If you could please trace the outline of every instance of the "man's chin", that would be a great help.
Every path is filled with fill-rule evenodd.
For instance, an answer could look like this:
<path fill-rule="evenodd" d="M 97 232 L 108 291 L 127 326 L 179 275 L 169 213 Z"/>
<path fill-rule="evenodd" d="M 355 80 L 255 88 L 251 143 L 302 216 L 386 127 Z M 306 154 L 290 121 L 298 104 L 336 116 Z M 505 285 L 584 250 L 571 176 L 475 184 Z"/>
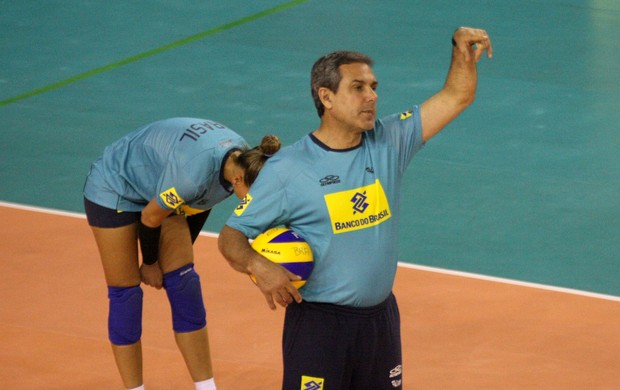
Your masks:
<path fill-rule="evenodd" d="M 369 123 L 367 123 L 361 128 L 365 129 L 365 131 L 373 130 L 374 128 L 374 118 L 373 121 Z"/>

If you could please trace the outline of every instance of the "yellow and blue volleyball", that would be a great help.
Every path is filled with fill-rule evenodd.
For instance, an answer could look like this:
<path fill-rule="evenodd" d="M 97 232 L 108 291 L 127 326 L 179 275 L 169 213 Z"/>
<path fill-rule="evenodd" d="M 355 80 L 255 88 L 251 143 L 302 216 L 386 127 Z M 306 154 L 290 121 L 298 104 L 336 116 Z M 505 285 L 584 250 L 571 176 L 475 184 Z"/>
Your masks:
<path fill-rule="evenodd" d="M 298 289 L 305 284 L 313 269 L 313 256 L 312 251 L 308 243 L 297 233 L 290 229 L 282 227 L 270 229 L 263 233 L 257 236 L 251 244 L 253 249 L 269 260 L 282 266 L 291 272 L 301 277 L 301 280 L 291 282 Z M 251 276 L 252 280 L 255 281 L 255 277 Z"/>

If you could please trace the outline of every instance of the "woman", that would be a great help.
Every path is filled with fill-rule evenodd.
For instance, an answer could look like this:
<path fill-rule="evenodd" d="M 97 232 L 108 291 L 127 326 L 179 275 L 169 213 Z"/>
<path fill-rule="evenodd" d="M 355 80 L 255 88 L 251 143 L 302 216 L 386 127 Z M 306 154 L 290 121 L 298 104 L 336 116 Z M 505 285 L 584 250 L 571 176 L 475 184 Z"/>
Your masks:
<path fill-rule="evenodd" d="M 209 348 L 206 318 L 199 277 L 194 269 L 192 245 L 204 224 L 212 207 L 233 193 L 242 200 L 266 160 L 280 148 L 280 142 L 276 136 L 264 136 L 260 146 L 250 149 L 244 139 L 226 126 L 211 120 L 192 118 L 171 118 L 149 124 L 129 134 L 107 147 L 100 158 L 93 163 L 84 188 L 85 211 L 98 247 L 108 288 L 109 306 L 108 330 L 114 356 L 125 388 L 143 390 L 141 336 L 143 294 L 140 285 L 141 281 L 158 289 L 164 287 L 171 305 L 175 338 L 197 389 L 215 389 Z M 142 266 L 139 261 L 137 240 L 142 254 Z"/>

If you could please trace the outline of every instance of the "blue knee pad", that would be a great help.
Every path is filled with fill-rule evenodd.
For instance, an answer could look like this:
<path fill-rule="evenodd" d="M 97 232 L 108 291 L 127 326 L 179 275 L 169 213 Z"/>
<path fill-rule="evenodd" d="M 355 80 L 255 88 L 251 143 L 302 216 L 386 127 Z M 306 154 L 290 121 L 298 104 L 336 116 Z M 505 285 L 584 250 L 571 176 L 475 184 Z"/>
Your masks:
<path fill-rule="evenodd" d="M 143 292 L 140 286 L 126 287 L 114 287 L 108 286 L 109 309 L 108 326 L 108 333 L 110 341 L 114 344 L 119 345 L 128 345 L 133 344 L 140 340 L 142 331 L 142 320 Z"/>
<path fill-rule="evenodd" d="M 176 270 L 165 274 L 163 282 L 171 307 L 173 324 L 174 331 L 178 333 L 189 332 L 201 329 L 206 326 L 206 312 L 203 301 L 199 275 L 195 272 L 193 262 Z"/>

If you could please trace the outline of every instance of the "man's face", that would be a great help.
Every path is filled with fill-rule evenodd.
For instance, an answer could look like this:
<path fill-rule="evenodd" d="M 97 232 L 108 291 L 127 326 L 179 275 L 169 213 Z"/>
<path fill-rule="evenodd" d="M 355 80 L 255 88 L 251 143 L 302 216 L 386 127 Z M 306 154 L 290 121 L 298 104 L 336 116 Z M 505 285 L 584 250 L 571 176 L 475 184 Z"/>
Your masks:
<path fill-rule="evenodd" d="M 337 93 L 331 94 L 332 98 L 332 104 L 330 112 L 335 119 L 344 126 L 364 131 L 369 130 L 373 128 L 376 115 L 376 104 L 378 96 L 375 91 L 377 87 L 378 83 L 370 66 L 362 63 L 354 63 L 350 64 L 342 65 L 339 68 L 342 78 Z"/>

